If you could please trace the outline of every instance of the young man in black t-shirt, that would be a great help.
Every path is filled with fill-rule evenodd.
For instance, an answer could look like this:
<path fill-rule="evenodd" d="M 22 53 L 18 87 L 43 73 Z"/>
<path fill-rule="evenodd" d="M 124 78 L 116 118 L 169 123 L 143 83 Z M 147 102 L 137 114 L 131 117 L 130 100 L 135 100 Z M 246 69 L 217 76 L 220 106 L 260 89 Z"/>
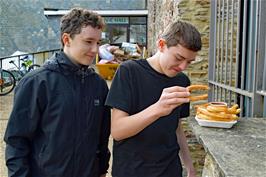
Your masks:
<path fill-rule="evenodd" d="M 115 76 L 105 104 L 113 108 L 112 114 L 111 133 L 114 139 L 113 152 L 113 164 L 112 173 L 113 177 L 181 177 L 182 173 L 181 158 L 187 170 L 189 177 L 195 177 L 196 175 L 189 153 L 188 147 L 185 136 L 180 123 L 181 118 L 189 116 L 189 92 L 186 87 L 190 85 L 190 81 L 188 77 L 182 73 L 192 61 L 194 61 L 198 51 L 201 49 L 201 41 L 200 34 L 194 26 L 186 22 L 178 21 L 169 26 L 159 39 L 157 45 L 158 49 L 156 54 L 146 60 L 139 60 L 124 62 L 119 68 Z"/>

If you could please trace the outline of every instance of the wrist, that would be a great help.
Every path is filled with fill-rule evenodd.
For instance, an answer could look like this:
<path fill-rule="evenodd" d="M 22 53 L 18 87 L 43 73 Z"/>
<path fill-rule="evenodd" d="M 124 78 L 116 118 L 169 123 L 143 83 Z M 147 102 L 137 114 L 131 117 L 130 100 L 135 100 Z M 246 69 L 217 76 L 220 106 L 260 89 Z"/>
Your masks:
<path fill-rule="evenodd" d="M 151 114 L 151 118 L 152 117 L 156 120 L 163 116 L 163 114 L 161 110 L 157 105 L 156 103 L 154 104 L 153 104 L 149 107 L 150 109 L 148 111 L 149 114 Z"/>
<path fill-rule="evenodd" d="M 188 174 L 191 175 L 196 176 L 196 170 L 194 168 L 190 168 L 188 169 L 187 170 Z"/>

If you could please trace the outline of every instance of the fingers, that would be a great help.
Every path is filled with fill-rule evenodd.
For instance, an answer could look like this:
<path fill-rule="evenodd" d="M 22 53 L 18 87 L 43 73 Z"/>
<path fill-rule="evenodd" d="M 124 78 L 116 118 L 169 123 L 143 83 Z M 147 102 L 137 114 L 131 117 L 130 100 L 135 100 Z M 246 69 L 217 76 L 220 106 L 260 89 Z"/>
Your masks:
<path fill-rule="evenodd" d="M 186 88 L 182 87 L 175 86 L 173 87 L 165 88 L 163 91 L 162 96 L 161 94 L 161 99 L 165 104 L 170 105 L 180 105 L 180 104 L 189 102 L 191 100 L 187 97 L 189 97 L 190 93 Z"/>
<path fill-rule="evenodd" d="M 158 110 L 160 115 L 162 116 L 170 114 L 174 108 L 175 109 L 178 106 L 184 103 L 188 103 L 190 101 L 188 97 L 190 94 L 190 93 L 187 88 L 176 86 L 173 87 L 165 88 L 162 93 L 160 99 L 154 104 L 160 109 L 155 109 Z"/>
<path fill-rule="evenodd" d="M 170 99 L 169 99 L 165 102 L 169 105 L 176 105 L 176 106 L 180 105 L 184 103 L 188 103 L 190 100 L 187 98 L 172 98 Z"/>
<path fill-rule="evenodd" d="M 209 90 L 209 87 L 206 85 L 191 85 L 187 87 L 189 90 L 189 91 L 198 90 Z"/>
<path fill-rule="evenodd" d="M 165 93 L 164 91 L 164 96 L 166 99 L 177 98 L 186 98 L 190 96 L 190 92 L 184 91 L 181 92 L 181 91 L 177 92 L 167 92 Z"/>
<path fill-rule="evenodd" d="M 180 104 L 189 102 L 191 100 L 188 97 L 190 96 L 190 92 L 185 88 L 184 87 L 180 87 L 176 86 L 178 87 L 170 87 L 163 90 L 162 99 L 166 100 L 166 104 Z"/>
<path fill-rule="evenodd" d="M 184 87 L 176 86 L 172 86 L 174 87 L 169 87 L 164 89 L 164 91 L 168 93 L 177 92 L 189 92 L 188 88 Z"/>

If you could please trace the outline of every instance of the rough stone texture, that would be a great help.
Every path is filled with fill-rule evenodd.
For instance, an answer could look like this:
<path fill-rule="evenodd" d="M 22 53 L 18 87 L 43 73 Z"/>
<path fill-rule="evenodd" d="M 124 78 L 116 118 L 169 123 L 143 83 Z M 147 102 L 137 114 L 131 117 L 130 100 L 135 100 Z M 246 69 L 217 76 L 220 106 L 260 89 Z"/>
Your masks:
<path fill-rule="evenodd" d="M 202 42 L 203 46 L 201 51 L 200 51 L 195 63 L 191 64 L 186 72 L 190 77 L 193 83 L 207 83 L 208 63 L 209 36 L 210 10 L 210 0 L 161 0 L 157 1 L 153 0 L 148 0 L 148 8 L 149 12 L 148 17 L 148 50 L 150 55 L 156 52 L 156 41 L 168 24 L 178 19 L 187 21 L 191 23 L 197 27 L 201 34 L 202 38 Z"/>
<path fill-rule="evenodd" d="M 205 157 L 205 159 L 204 168 L 202 173 L 202 177 L 215 177 L 224 176 L 223 172 L 222 174 L 217 164 L 213 158 L 207 153 Z"/>
<path fill-rule="evenodd" d="M 196 138 L 196 137 L 192 131 L 192 130 L 189 124 L 188 123 L 187 119 L 183 119 L 182 121 L 182 125 L 185 135 L 187 139 L 189 149 L 193 164 L 195 169 L 197 173 L 197 176 L 201 176 L 203 169 L 204 163 L 204 159 L 206 154 L 204 148 L 201 144 L 199 144 Z M 183 164 L 183 176 L 187 176 L 187 173 L 185 168 Z"/>
<path fill-rule="evenodd" d="M 207 153 L 203 174 L 204 176 L 213 177 L 251 177 L 256 176 L 261 177 L 266 176 L 266 136 L 266 119 L 258 118 L 252 118 L 240 119 L 238 123 L 234 127 L 230 129 L 208 128 L 204 127 L 200 127 L 196 122 L 194 118 L 190 118 L 189 122 L 197 138 L 203 145 Z"/>

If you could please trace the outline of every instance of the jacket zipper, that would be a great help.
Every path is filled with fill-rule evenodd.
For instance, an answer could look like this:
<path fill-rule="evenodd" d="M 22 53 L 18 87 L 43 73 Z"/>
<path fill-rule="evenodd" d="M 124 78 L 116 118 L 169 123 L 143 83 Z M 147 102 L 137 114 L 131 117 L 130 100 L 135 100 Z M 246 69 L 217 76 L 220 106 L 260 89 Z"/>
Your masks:
<path fill-rule="evenodd" d="M 74 167 L 73 172 L 73 176 L 77 176 L 78 172 L 76 169 L 78 169 L 78 160 L 76 158 L 77 148 L 76 144 L 77 146 L 80 136 L 80 127 L 79 123 L 80 123 L 78 119 L 79 116 L 77 108 L 75 110 L 75 119 L 77 124 L 76 131 L 77 133 L 75 137 L 74 146 L 75 147 L 74 150 L 73 157 L 74 161 L 73 165 Z M 81 90 L 82 92 L 82 88 L 81 88 L 84 82 L 85 78 L 84 70 L 82 67 L 81 71 L 82 71 L 81 75 L 81 79 L 80 83 L 81 83 L 80 87 L 78 89 L 80 95 L 78 96 L 81 96 L 82 95 Z M 80 99 L 76 96 L 73 97 L 75 97 L 74 99 L 76 103 L 77 105 L 79 101 L 78 99 Z"/>
<path fill-rule="evenodd" d="M 86 75 L 85 72 L 85 68 L 80 69 L 82 70 L 81 81 L 82 84 L 84 84 L 85 76 Z"/>
<path fill-rule="evenodd" d="M 84 86 L 86 74 L 86 68 L 81 68 L 81 84 L 79 88 L 80 96 L 83 98 L 84 95 L 83 94 Z M 80 130 L 81 132 L 80 124 L 80 120 L 79 122 L 78 117 L 79 117 L 78 112 L 76 108 L 75 112 L 77 124 L 77 131 L 78 133 L 75 140 L 75 145 L 79 144 L 78 143 L 78 137 L 79 139 L 81 135 Z M 77 148 L 75 148 L 74 153 L 74 175 L 72 176 L 77 176 L 78 172 L 76 169 L 78 169 L 78 162 L 76 158 Z M 75 101 L 78 102 L 77 97 L 76 97 Z"/>

